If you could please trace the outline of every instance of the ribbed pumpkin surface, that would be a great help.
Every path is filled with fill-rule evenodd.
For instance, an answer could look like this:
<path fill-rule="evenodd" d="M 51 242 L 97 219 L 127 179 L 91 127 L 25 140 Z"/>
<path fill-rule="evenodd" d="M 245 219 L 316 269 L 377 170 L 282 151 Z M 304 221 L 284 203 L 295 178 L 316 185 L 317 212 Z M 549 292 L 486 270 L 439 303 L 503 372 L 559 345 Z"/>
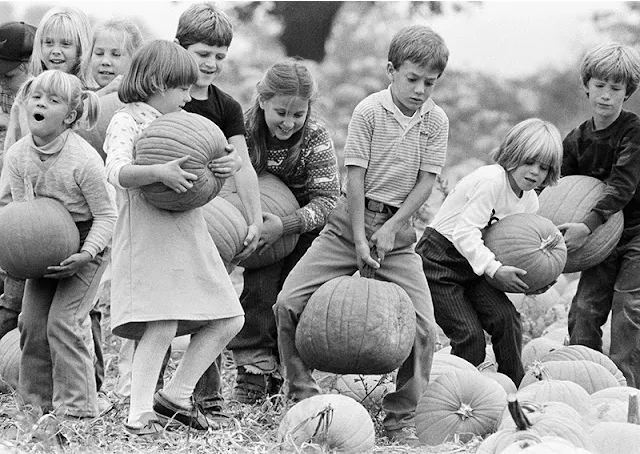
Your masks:
<path fill-rule="evenodd" d="M 540 193 L 538 214 L 549 219 L 556 225 L 572 222 L 581 222 L 602 196 L 606 188 L 606 184 L 593 177 L 578 175 L 569 175 L 560 179 L 557 185 L 547 187 Z M 563 273 L 582 271 L 599 263 L 609 255 L 621 237 L 624 223 L 623 214 L 620 210 L 588 236 L 586 243 L 579 249 L 569 254 Z"/>
<path fill-rule="evenodd" d="M 0 340 L 0 393 L 10 392 L 17 389 L 19 374 L 20 352 L 20 335 L 17 328 L 4 335 Z"/>
<path fill-rule="evenodd" d="M 315 443 L 322 446 L 322 452 L 330 452 L 356 454 L 373 453 L 375 438 L 374 425 L 368 412 L 363 406 L 350 397 L 334 394 L 324 394 L 310 397 L 299 402 L 289 409 L 280 423 L 277 433 L 277 442 L 282 443 L 292 443 L 297 446 L 296 452 L 307 452 L 299 450 L 304 443 Z"/>
<path fill-rule="evenodd" d="M 551 352 L 544 356 L 541 360 L 542 362 L 553 361 L 561 361 L 584 360 L 592 361 L 605 367 L 618 381 L 621 386 L 627 386 L 627 381 L 623 374 L 611 359 L 602 353 L 585 346 L 579 345 L 568 345 Z"/>
<path fill-rule="evenodd" d="M 228 201 L 220 197 L 216 197 L 202 207 L 202 212 L 206 222 L 208 230 L 214 242 L 223 261 L 228 264 L 243 248 L 243 242 L 246 237 L 248 230 L 247 224 L 241 212 L 232 204 Z"/>
<path fill-rule="evenodd" d="M 586 413 L 589 403 L 589 393 L 581 386 L 573 381 L 556 379 L 544 379 L 546 380 L 536 381 L 521 387 L 517 393 L 518 400 L 525 401 L 532 401 L 540 403 L 555 401 L 566 403 L 572 407 L 581 414 Z"/>
<path fill-rule="evenodd" d="M 262 211 L 282 217 L 293 213 L 300 208 L 299 204 L 290 189 L 276 176 L 268 172 L 262 172 L 259 176 L 259 186 Z M 270 265 L 288 256 L 296 246 L 300 234 L 284 235 L 260 254 L 256 252 L 238 264 L 244 268 L 255 269 Z M 229 179 L 219 195 L 229 201 L 246 216 L 245 209 L 239 197 L 234 183 Z"/>
<path fill-rule="evenodd" d="M 496 255 L 496 259 L 504 265 L 517 267 L 526 270 L 527 274 L 521 278 L 529 287 L 528 291 L 533 292 L 552 283 L 562 272 L 566 263 L 567 253 L 562 235 L 554 224 L 547 219 L 536 214 L 526 213 L 521 213 L 508 216 L 495 223 L 484 232 L 483 237 L 485 245 Z M 496 280 L 489 279 L 490 283 L 503 290 Z"/>
<path fill-rule="evenodd" d="M 620 386 L 618 380 L 602 365 L 586 360 L 575 360 L 571 361 L 549 361 L 532 366 L 527 372 L 521 382 L 520 389 L 536 381 L 545 379 L 566 380 L 574 382 L 581 386 L 590 394 L 608 387 Z"/>
<path fill-rule="evenodd" d="M 311 368 L 341 374 L 382 374 L 390 372 L 399 367 L 410 354 L 416 333 L 415 310 L 409 297 L 401 287 L 393 283 L 355 276 L 341 276 L 325 283 L 311 296 L 299 322 L 296 332 L 296 346 L 302 358 Z"/>
<path fill-rule="evenodd" d="M 417 434 L 422 443 L 433 446 L 449 441 L 454 441 L 456 434 L 471 434 L 483 436 L 493 432 L 497 426 L 507 402 L 507 394 L 500 384 L 476 371 L 470 371 L 454 368 L 429 383 L 419 400 L 415 416 Z"/>
<path fill-rule="evenodd" d="M 147 201 L 159 208 L 172 211 L 183 211 L 203 206 L 217 195 L 225 181 L 217 178 L 208 168 L 207 163 L 226 154 L 225 147 L 227 142 L 221 130 L 211 121 L 200 115 L 181 111 L 163 115 L 154 120 L 140 135 L 134 150 L 135 164 L 142 165 L 164 164 L 187 155 L 191 158 L 181 165 L 182 169 L 196 175 L 198 179 L 193 182 L 193 187 L 183 193 L 178 193 L 161 183 L 155 183 L 141 187 Z"/>
<path fill-rule="evenodd" d="M 0 210 L 0 267 L 9 274 L 17 278 L 39 278 L 46 274 L 49 266 L 58 265 L 71 255 L 79 251 L 79 232 L 70 214 L 64 206 L 56 200 L 49 198 L 37 198 L 29 201 L 19 202 L 12 202 Z"/>

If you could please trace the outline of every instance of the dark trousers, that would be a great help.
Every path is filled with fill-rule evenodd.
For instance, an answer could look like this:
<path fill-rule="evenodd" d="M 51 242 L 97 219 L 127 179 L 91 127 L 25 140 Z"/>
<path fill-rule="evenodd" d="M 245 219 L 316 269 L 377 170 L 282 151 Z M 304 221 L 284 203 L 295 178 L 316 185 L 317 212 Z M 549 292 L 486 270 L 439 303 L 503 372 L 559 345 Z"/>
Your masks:
<path fill-rule="evenodd" d="M 640 227 L 633 231 L 625 230 L 619 243 L 612 253 L 601 263 L 582 272 L 577 291 L 572 302 L 569 313 L 569 325 L 570 343 L 584 345 L 598 351 L 602 351 L 602 328 L 611 312 L 611 344 L 609 356 L 623 373 L 629 386 L 640 388 Z"/>
<path fill-rule="evenodd" d="M 422 258 L 424 271 L 432 296 L 436 322 L 451 341 L 452 353 L 467 360 L 476 366 L 484 361 L 486 352 L 485 331 L 490 334 L 493 347 L 498 365 L 498 371 L 510 377 L 517 386 L 523 378 L 524 372 L 521 360 L 522 334 L 520 315 L 504 292 L 492 287 L 483 276 L 476 275 L 467 260 L 458 252 L 450 241 L 434 229 L 427 227 L 415 250 Z"/>
<path fill-rule="evenodd" d="M 236 366 L 254 366 L 266 373 L 275 371 L 279 363 L 278 357 L 277 332 L 273 308 L 274 304 L 287 276 L 317 237 L 319 232 L 306 232 L 301 235 L 294 250 L 281 261 L 259 269 L 245 269 L 243 275 L 244 283 L 240 301 L 245 312 L 245 323 L 242 329 L 230 343 L 227 348 L 232 351 Z"/>

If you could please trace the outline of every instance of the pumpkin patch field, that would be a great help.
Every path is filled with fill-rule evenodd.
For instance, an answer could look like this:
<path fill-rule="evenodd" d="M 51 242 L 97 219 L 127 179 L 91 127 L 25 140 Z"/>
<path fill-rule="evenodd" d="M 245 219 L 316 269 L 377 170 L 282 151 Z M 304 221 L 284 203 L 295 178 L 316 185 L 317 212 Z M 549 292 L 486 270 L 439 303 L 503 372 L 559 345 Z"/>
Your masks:
<path fill-rule="evenodd" d="M 181 429 L 167 431 L 159 441 L 127 437 L 122 427 L 128 405 L 114 394 L 120 339 L 109 334 L 108 319 L 104 320 L 106 381 L 103 388 L 114 404 L 96 419 L 84 421 L 61 420 L 41 414 L 40 409 L 22 405 L 18 396 L 8 385 L 0 389 L 0 454 L 53 452 L 78 453 L 380 453 L 566 453 L 627 454 L 640 453 L 640 431 L 638 407 L 639 390 L 627 386 L 623 375 L 606 355 L 582 346 L 567 346 L 566 311 L 576 287 L 578 273 L 561 275 L 550 289 L 539 295 L 508 294 L 522 315 L 525 340 L 522 359 L 528 371 L 519 388 L 506 376 L 499 373 L 491 345 L 487 345 L 485 362 L 476 367 L 451 353 L 447 338 L 441 333 L 436 347 L 429 385 L 419 400 L 416 416 L 416 433 L 424 446 L 414 448 L 392 443 L 383 434 L 381 401 L 385 394 L 395 389 L 393 372 L 375 375 L 343 374 L 320 371 L 313 372 L 324 394 L 295 405 L 277 395 L 262 403 L 251 406 L 227 400 L 226 407 L 228 418 L 216 420 L 216 426 L 204 433 Z M 0 375 L 15 375 L 16 335 L 7 335 L 0 343 Z M 225 355 L 224 392 L 229 398 L 234 378 L 231 358 Z M 177 338 L 167 373 L 171 374 L 184 349 L 184 339 Z M 231 275 L 238 292 L 242 285 L 239 267 Z M 101 297 L 108 298 L 108 285 L 102 290 Z"/>

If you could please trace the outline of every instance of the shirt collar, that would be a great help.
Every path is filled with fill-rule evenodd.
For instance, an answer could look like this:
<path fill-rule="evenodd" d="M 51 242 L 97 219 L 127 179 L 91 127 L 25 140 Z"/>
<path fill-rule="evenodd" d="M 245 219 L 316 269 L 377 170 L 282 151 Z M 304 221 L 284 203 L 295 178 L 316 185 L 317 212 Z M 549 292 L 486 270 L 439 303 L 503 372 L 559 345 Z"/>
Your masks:
<path fill-rule="evenodd" d="M 57 153 L 62 150 L 67 140 L 68 136 L 71 132 L 71 129 L 67 129 L 64 131 L 50 142 L 41 146 L 36 145 L 34 141 L 32 135 L 30 135 L 30 145 L 37 151 L 44 154 L 51 155 Z"/>
<path fill-rule="evenodd" d="M 381 103 L 383 107 L 392 113 L 400 110 L 393 101 L 391 93 L 391 84 L 387 88 L 381 91 Z M 435 102 L 429 97 L 426 102 L 421 106 L 420 111 L 420 115 L 421 117 L 431 110 L 435 106 Z"/>

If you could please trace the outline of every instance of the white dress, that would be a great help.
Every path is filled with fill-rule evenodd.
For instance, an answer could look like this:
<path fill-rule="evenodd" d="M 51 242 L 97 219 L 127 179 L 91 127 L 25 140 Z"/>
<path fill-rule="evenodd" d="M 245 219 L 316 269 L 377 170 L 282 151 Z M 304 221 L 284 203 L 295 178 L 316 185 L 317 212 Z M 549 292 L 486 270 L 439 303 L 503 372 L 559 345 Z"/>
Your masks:
<path fill-rule="evenodd" d="M 133 150 L 135 141 L 142 130 L 161 114 L 146 103 L 130 103 L 114 115 L 107 131 L 104 147 L 107 157 L 107 171 L 110 182 L 115 185 L 118 217 L 113 238 L 111 304 L 111 324 L 113 333 L 121 337 L 140 339 L 147 321 L 168 320 L 179 320 L 177 335 L 193 333 L 211 320 L 243 315 L 242 307 L 220 256 L 209 234 L 200 208 L 181 212 L 173 212 L 159 209 L 146 202 L 140 189 L 126 189 L 119 186 L 118 177 L 121 166 L 133 162 Z"/>

